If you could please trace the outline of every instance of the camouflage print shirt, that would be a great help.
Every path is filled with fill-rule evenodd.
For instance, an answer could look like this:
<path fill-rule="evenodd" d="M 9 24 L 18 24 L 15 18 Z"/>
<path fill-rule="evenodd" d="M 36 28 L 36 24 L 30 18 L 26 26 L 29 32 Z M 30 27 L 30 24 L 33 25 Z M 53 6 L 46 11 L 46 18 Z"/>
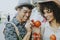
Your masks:
<path fill-rule="evenodd" d="M 8 23 L 7 22 L 4 33 L 5 37 L 5 40 L 18 40 L 17 37 L 17 35 L 15 29 L 12 24 Z M 14 17 L 12 21 L 16 26 L 18 29 L 20 33 L 19 37 L 20 35 L 21 37 L 22 39 L 26 34 L 27 32 L 25 26 L 26 22 L 20 23 L 19 22 L 15 17 Z"/>

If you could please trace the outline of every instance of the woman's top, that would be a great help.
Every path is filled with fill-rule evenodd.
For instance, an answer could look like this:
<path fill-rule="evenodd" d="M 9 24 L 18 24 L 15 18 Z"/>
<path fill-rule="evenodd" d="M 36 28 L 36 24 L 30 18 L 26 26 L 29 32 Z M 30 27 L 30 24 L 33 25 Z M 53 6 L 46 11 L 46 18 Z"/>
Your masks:
<path fill-rule="evenodd" d="M 43 31 L 41 31 L 43 36 L 43 40 L 51 40 L 52 37 L 50 36 L 54 35 L 56 40 L 60 40 L 60 27 L 56 28 L 51 27 L 48 22 L 46 23 L 44 23 L 46 24 L 42 26 L 44 27 L 41 27 Z"/>

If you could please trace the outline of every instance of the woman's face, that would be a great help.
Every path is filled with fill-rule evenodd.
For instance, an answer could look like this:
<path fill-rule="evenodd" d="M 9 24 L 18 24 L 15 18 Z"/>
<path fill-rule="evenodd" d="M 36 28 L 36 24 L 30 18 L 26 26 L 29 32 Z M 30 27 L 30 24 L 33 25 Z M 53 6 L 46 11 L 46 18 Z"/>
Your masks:
<path fill-rule="evenodd" d="M 48 22 L 49 21 L 50 22 L 54 20 L 53 12 L 49 9 L 45 9 L 44 10 L 43 9 L 44 15 Z"/>

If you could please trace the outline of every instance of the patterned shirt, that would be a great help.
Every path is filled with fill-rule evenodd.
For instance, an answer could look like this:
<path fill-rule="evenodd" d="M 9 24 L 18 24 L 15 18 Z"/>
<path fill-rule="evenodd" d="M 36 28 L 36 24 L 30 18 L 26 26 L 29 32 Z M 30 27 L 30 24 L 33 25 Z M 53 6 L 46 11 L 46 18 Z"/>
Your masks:
<path fill-rule="evenodd" d="M 18 40 L 17 35 L 15 29 L 11 23 L 7 23 L 5 29 L 4 33 L 5 37 L 5 40 Z M 18 29 L 20 33 L 19 36 L 21 36 L 22 39 L 26 34 L 27 32 L 25 26 L 26 22 L 20 23 L 19 22 L 15 17 L 14 17 L 12 21 L 16 26 Z"/>

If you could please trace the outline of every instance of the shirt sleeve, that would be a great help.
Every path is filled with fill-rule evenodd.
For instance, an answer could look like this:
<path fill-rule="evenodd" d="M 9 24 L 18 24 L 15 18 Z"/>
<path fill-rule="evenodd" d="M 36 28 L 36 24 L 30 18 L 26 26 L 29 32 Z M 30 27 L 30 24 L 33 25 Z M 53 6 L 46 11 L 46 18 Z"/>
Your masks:
<path fill-rule="evenodd" d="M 7 23 L 4 31 L 5 39 L 6 40 L 17 40 L 17 34 L 16 34 L 14 26 L 10 23 Z"/>

